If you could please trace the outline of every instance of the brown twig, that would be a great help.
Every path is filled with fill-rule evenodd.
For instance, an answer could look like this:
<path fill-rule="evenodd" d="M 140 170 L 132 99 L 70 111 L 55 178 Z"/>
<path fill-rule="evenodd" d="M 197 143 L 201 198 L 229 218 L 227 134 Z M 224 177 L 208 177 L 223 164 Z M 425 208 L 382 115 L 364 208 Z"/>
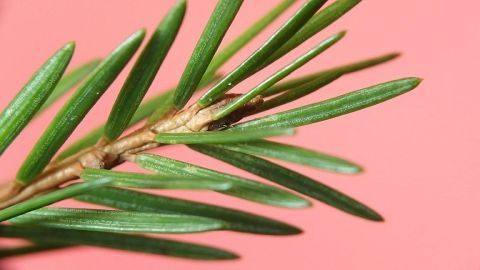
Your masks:
<path fill-rule="evenodd" d="M 213 120 L 213 115 L 239 95 L 229 94 L 219 101 L 208 107 L 202 108 L 195 104 L 184 110 L 172 113 L 155 123 L 146 126 L 114 141 L 106 142 L 103 138 L 94 146 L 84 150 L 60 162 L 51 162 L 40 176 L 39 175 L 29 186 L 22 186 L 18 181 L 13 181 L 7 184 L 0 189 L 0 209 L 4 208 L 22 201 L 49 190 L 56 188 L 65 183 L 72 180 L 78 179 L 85 168 L 110 169 L 121 164 L 126 161 L 131 159 L 132 155 L 161 146 L 154 139 L 157 133 L 171 133 L 198 132 L 219 129 L 232 124 L 238 121 L 244 116 L 263 102 L 262 97 L 257 97 L 251 101 L 242 108 L 231 114 L 223 119 L 217 120 Z"/>

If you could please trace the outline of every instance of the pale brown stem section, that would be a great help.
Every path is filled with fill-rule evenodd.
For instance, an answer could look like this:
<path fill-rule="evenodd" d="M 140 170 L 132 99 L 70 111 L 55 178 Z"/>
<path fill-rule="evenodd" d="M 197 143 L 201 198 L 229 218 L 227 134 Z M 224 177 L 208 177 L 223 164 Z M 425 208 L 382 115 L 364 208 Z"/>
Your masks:
<path fill-rule="evenodd" d="M 51 162 L 42 174 L 29 185 L 25 187 L 21 186 L 18 182 L 13 181 L 3 186 L 0 190 L 0 209 L 7 207 L 25 200 L 41 193 L 57 188 L 61 185 L 72 180 L 78 179 L 85 168 L 109 169 L 119 165 L 126 161 L 131 161 L 133 156 L 138 153 L 159 147 L 161 145 L 154 141 L 155 135 L 159 133 L 172 133 L 199 132 L 211 129 L 218 129 L 224 126 L 232 124 L 241 119 L 247 112 L 252 110 L 263 102 L 261 97 L 256 98 L 240 109 L 224 119 L 216 121 L 213 119 L 213 115 L 239 95 L 226 95 L 223 99 L 206 108 L 200 108 L 196 104 L 182 111 L 177 112 L 162 119 L 155 123 L 148 125 L 121 138 L 111 142 L 107 142 L 102 139 L 94 146 L 84 150 L 58 163 Z"/>

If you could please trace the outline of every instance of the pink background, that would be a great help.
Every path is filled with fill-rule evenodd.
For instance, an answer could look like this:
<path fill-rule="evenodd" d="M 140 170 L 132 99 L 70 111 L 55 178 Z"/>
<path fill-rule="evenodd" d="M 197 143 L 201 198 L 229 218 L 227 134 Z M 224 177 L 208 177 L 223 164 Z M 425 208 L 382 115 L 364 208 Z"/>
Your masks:
<path fill-rule="evenodd" d="M 478 12 L 480 5 L 477 0 L 451 1 L 441 0 L 419 1 L 413 0 L 395 1 L 365 0 L 344 18 L 266 71 L 242 84 L 235 91 L 244 91 L 285 63 L 323 38 L 343 29 L 350 30 L 344 40 L 296 73 L 302 74 L 349 61 L 397 50 L 403 52 L 403 57 L 389 64 L 342 78 L 311 97 L 289 106 L 298 106 L 376 83 L 406 76 L 419 76 L 426 79 L 417 90 L 382 105 L 332 120 L 301 128 L 295 137 L 282 140 L 347 157 L 364 165 L 367 171 L 359 176 L 337 175 L 299 166 L 287 165 L 350 194 L 374 207 L 386 217 L 386 223 L 376 224 L 355 218 L 318 203 L 306 210 L 288 210 L 262 206 L 208 192 L 163 192 L 168 194 L 240 208 L 287 221 L 304 229 L 305 233 L 298 236 L 281 237 L 259 236 L 228 232 L 217 232 L 175 237 L 221 247 L 241 253 L 242 260 L 226 262 L 201 262 L 93 248 L 79 248 L 18 258 L 2 262 L 3 269 L 161 269 L 379 269 L 479 269 L 480 221 L 478 215 L 480 162 L 477 155 L 479 135 L 478 116 L 480 112 L 478 84 L 479 34 Z M 2 0 L 0 4 L 0 73 L 2 86 L 0 108 L 4 108 L 37 67 L 60 46 L 72 39 L 77 41 L 77 50 L 72 61 L 73 66 L 95 57 L 106 55 L 116 44 L 138 28 L 145 27 L 152 30 L 174 1 L 126 1 Z M 171 86 L 177 81 L 216 1 L 191 1 L 181 32 L 150 93 Z M 27 153 L 58 108 L 58 104 L 29 127 L 0 159 L 2 181 L 11 178 Z M 228 41 L 277 2 L 246 0 L 227 37 Z M 125 76 L 125 71 L 72 137 L 76 138 L 104 120 Z M 166 155 L 244 175 L 245 173 L 179 147 L 163 149 Z M 229 71 L 250 53 L 296 9 L 292 7 L 287 13 L 223 69 Z"/>

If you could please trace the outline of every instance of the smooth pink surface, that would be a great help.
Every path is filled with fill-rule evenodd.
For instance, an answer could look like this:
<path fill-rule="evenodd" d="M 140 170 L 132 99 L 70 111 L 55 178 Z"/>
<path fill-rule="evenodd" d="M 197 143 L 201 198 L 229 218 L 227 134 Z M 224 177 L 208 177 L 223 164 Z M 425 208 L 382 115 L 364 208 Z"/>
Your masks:
<path fill-rule="evenodd" d="M 478 0 L 450 1 L 393 1 L 371 0 L 362 3 L 345 17 L 280 62 L 285 63 L 323 38 L 343 29 L 350 30 L 344 40 L 297 73 L 301 74 L 349 61 L 396 50 L 403 52 L 403 57 L 389 64 L 343 78 L 310 97 L 297 102 L 295 106 L 319 100 L 373 84 L 406 76 L 419 76 L 426 79 L 418 89 L 387 103 L 336 119 L 301 128 L 295 137 L 282 140 L 340 155 L 359 162 L 368 170 L 364 174 L 356 176 L 342 176 L 293 165 L 287 165 L 350 194 L 374 207 L 386 217 L 386 223 L 375 224 L 352 217 L 319 203 L 307 210 L 288 210 L 262 206 L 208 192 L 164 192 L 178 196 L 240 208 L 287 221 L 304 229 L 304 234 L 291 237 L 254 236 L 240 233 L 222 232 L 176 236 L 176 238 L 214 245 L 238 252 L 243 259 L 229 262 L 201 262 L 91 248 L 80 248 L 2 261 L 2 269 L 193 269 L 197 270 L 230 269 L 476 269 L 480 268 L 479 237 L 480 220 L 478 216 L 480 163 L 478 156 L 480 97 L 478 89 L 479 29 L 478 11 L 480 7 Z M 4 108 L 37 67 L 58 48 L 70 40 L 77 40 L 77 49 L 72 65 L 79 64 L 94 57 L 106 55 L 118 42 L 140 27 L 154 28 L 174 1 L 123 1 L 5 0 L 0 2 L 0 73 L 1 79 L 0 108 Z M 183 27 L 170 55 L 161 69 L 150 94 L 175 84 L 216 1 L 191 1 Z M 58 103 L 29 127 L 0 159 L 1 179 L 6 180 L 14 175 L 22 160 L 59 107 Z M 75 139 L 105 120 L 114 97 L 125 77 L 125 71 L 71 138 Z M 260 1 L 246 0 L 226 39 L 230 40 L 277 1 Z M 163 151 L 166 155 L 246 175 L 242 172 L 180 147 L 170 147 Z M 223 69 L 228 72 L 251 52 L 293 12 L 293 8 L 272 27 Z M 244 83 L 234 91 L 244 91 L 281 65 L 277 65 Z"/>

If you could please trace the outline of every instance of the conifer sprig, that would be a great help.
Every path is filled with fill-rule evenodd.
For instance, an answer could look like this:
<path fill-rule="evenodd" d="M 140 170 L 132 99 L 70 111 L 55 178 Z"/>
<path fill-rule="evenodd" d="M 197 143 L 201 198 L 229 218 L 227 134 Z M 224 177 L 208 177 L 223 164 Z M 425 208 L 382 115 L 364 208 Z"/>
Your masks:
<path fill-rule="evenodd" d="M 284 0 L 242 33 L 228 45 L 222 46 L 221 42 L 238 13 L 242 15 L 242 0 L 219 0 L 204 29 L 177 85 L 142 103 L 181 27 L 187 5 L 186 0 L 179 0 L 161 22 L 140 54 L 122 87 L 106 122 L 57 154 L 62 146 L 137 51 L 145 35 L 144 29 L 137 31 L 101 60 L 92 60 L 64 75 L 74 50 L 74 43 L 69 43 L 48 59 L 0 115 L 0 156 L 28 123 L 80 82 L 81 84 L 44 131 L 19 170 L 15 179 L 0 188 L 0 237 L 19 238 L 30 242 L 25 246 L 0 249 L 0 258 L 84 245 L 202 260 L 222 260 L 239 258 L 236 254 L 219 248 L 144 236 L 137 233 L 193 233 L 217 230 L 227 230 L 251 234 L 282 235 L 300 234 L 301 228 L 260 215 L 225 207 L 142 192 L 134 189 L 184 189 L 216 193 L 270 206 L 296 209 L 310 207 L 308 197 L 360 218 L 376 222 L 383 221 L 383 217 L 371 207 L 302 173 L 277 164 L 264 158 L 269 158 L 339 173 L 354 174 L 361 172 L 363 168 L 351 161 L 315 150 L 272 141 L 264 138 L 282 135 L 293 135 L 295 128 L 331 119 L 381 103 L 408 92 L 417 87 L 422 79 L 411 77 L 398 79 L 367 87 L 332 98 L 273 114 L 255 115 L 299 99 L 348 74 L 384 63 L 398 57 L 397 52 L 326 69 L 293 79 L 284 79 L 340 40 L 346 32 L 334 34 L 243 94 L 226 94 L 243 81 L 287 54 L 337 20 L 358 4 L 361 0 L 337 0 L 322 9 L 327 0 L 307 0 L 255 51 L 239 65 L 224 76 L 218 73 L 226 62 L 263 31 L 297 1 Z M 146 152 L 168 144 L 175 148 L 180 144 L 280 185 L 283 188 L 225 172 Z M 69 197 L 92 205 L 82 209 L 46 207 Z M 126 162 L 137 165 L 151 173 L 120 172 L 116 166 Z M 194 92 L 207 88 L 198 100 L 187 106 Z M 143 121 L 144 125 L 131 131 L 127 129 Z"/>

